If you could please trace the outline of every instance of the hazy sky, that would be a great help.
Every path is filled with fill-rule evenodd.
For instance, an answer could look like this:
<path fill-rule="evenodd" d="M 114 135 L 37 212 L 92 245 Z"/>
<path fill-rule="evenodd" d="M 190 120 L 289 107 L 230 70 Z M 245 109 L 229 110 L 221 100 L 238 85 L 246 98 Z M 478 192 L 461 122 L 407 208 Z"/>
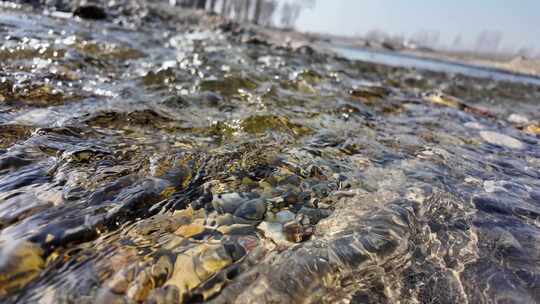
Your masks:
<path fill-rule="evenodd" d="M 347 35 L 364 34 L 371 29 L 380 29 L 390 34 L 402 34 L 406 37 L 410 37 L 421 30 L 438 31 L 440 35 L 439 43 L 446 45 L 452 45 L 457 35 L 462 35 L 462 46 L 469 48 L 475 48 L 478 35 L 481 31 L 486 30 L 498 31 L 502 34 L 501 49 L 511 49 L 516 50 L 522 47 L 533 47 L 540 50 L 540 0 L 386 0 L 317 0 L 317 6 L 313 9 L 303 11 L 298 19 L 297 28 L 301 30 Z"/>

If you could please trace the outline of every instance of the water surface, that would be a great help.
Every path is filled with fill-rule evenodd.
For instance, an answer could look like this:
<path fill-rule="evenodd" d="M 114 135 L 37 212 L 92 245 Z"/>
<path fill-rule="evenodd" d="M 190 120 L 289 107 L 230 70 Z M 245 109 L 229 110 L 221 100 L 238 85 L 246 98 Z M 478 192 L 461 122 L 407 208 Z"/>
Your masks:
<path fill-rule="evenodd" d="M 533 303 L 540 302 L 540 150 L 538 144 L 540 86 L 504 78 L 397 67 L 321 54 L 308 47 L 295 49 L 265 44 L 257 33 L 214 17 L 192 12 L 144 8 L 144 19 L 124 13 L 104 21 L 55 18 L 24 10 L 3 10 L 0 14 L 0 168 L 0 298 L 3 303 L 193 303 L 205 301 L 219 303 Z"/>

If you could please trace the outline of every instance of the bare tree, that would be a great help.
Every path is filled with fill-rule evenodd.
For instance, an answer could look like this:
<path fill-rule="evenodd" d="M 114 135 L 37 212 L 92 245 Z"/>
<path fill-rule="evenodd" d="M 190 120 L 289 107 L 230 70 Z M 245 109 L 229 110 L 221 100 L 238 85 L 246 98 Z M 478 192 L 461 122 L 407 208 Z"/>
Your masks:
<path fill-rule="evenodd" d="M 253 18 L 253 22 L 257 24 L 259 22 L 261 15 L 262 8 L 262 4 L 263 0 L 254 0 L 255 2 L 254 14 Z"/>
<path fill-rule="evenodd" d="M 176 5 L 177 3 L 182 6 L 185 7 L 189 7 L 199 9 L 205 9 L 206 7 L 206 0 L 179 0 L 181 1 L 173 0 L 169 0 L 169 3 L 172 5 Z"/>
<path fill-rule="evenodd" d="M 440 33 L 437 31 L 422 30 L 415 33 L 411 39 L 412 41 L 421 46 L 430 47 L 434 47 L 439 41 L 440 37 Z"/>
<path fill-rule="evenodd" d="M 366 33 L 365 38 L 370 42 L 376 42 L 381 43 L 388 39 L 388 36 L 383 30 L 379 29 L 372 29 Z"/>
<path fill-rule="evenodd" d="M 211 12 L 215 12 L 217 0 L 210 0 L 209 3 L 209 7 L 207 9 Z"/>
<path fill-rule="evenodd" d="M 298 3 L 294 3 L 292 4 L 287 2 L 282 6 L 281 13 L 281 25 L 285 28 L 292 28 L 294 25 L 297 19 L 300 14 L 301 7 Z"/>
<path fill-rule="evenodd" d="M 225 0 L 222 0 L 221 3 L 221 14 L 225 16 L 227 15 L 228 8 L 229 4 L 229 1 Z"/>
<path fill-rule="evenodd" d="M 272 0 L 263 0 L 262 5 L 261 13 L 257 22 L 259 24 L 263 25 L 268 26 L 273 24 L 273 17 L 276 10 L 278 6 L 277 2 Z"/>
<path fill-rule="evenodd" d="M 298 0 L 285 2 L 281 7 L 279 5 L 279 1 L 275 0 L 206 0 L 204 4 L 207 9 L 211 11 L 219 11 L 222 15 L 242 21 L 250 21 L 256 24 L 267 25 L 272 25 L 274 21 L 276 11 L 280 8 L 280 24 L 288 28 L 292 28 L 296 22 L 302 9 L 314 7 L 316 0 Z"/>
<path fill-rule="evenodd" d="M 206 0 L 197 0 L 196 2 L 195 0 L 195 5 L 194 7 L 198 9 L 205 9 L 206 7 Z"/>
<path fill-rule="evenodd" d="M 476 44 L 476 50 L 482 52 L 492 52 L 490 53 L 496 52 L 499 46 L 502 39 L 502 35 L 500 32 L 496 31 L 491 31 L 485 30 L 480 33 L 477 39 Z"/>

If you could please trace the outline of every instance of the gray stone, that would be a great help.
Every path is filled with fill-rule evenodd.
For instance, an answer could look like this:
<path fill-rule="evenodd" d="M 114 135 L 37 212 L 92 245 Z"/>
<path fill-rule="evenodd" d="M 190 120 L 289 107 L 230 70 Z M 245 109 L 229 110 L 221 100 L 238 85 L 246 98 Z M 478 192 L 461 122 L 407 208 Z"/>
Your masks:
<path fill-rule="evenodd" d="M 529 120 L 527 117 L 514 113 L 510 115 L 509 116 L 507 119 L 509 122 L 519 124 L 525 124 L 529 122 Z"/>
<path fill-rule="evenodd" d="M 283 210 L 276 213 L 276 221 L 283 224 L 293 220 L 295 219 L 296 215 L 292 212 L 288 210 Z"/>
<path fill-rule="evenodd" d="M 266 204 L 265 200 L 261 199 L 254 199 L 249 201 L 245 202 L 239 207 L 236 210 L 234 214 L 237 217 L 252 221 L 261 221 L 264 217 L 266 210 Z"/>
<path fill-rule="evenodd" d="M 293 244 L 287 240 L 284 233 L 283 232 L 283 225 L 279 223 L 272 223 L 264 221 L 258 227 L 258 229 L 262 231 L 265 237 L 271 240 L 277 245 L 282 245 L 289 246 Z"/>
<path fill-rule="evenodd" d="M 216 211 L 222 214 L 227 213 L 234 214 L 238 207 L 239 207 L 244 203 L 256 197 L 256 194 L 252 193 L 226 193 L 222 194 L 218 194 L 213 196 L 212 204 Z"/>
<path fill-rule="evenodd" d="M 322 219 L 328 217 L 331 213 L 331 211 L 326 209 L 318 209 L 314 208 L 302 207 L 298 212 L 299 215 L 303 215 L 309 218 L 310 224 L 316 224 Z"/>
<path fill-rule="evenodd" d="M 514 149 L 522 149 L 524 148 L 524 144 L 520 141 L 512 137 L 498 133 L 490 131 L 482 131 L 479 133 L 482 138 L 482 139 L 491 144 L 502 146 Z"/>

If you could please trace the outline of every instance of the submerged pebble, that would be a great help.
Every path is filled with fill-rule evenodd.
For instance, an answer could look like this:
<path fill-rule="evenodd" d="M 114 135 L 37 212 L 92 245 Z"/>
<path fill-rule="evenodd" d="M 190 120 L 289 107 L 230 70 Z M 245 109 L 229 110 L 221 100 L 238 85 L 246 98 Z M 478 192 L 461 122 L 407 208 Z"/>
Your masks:
<path fill-rule="evenodd" d="M 0 298 L 13 290 L 20 288 L 24 288 L 28 283 L 38 276 L 45 265 L 45 261 L 42 257 L 43 251 L 38 245 L 25 241 L 24 241 L 13 244 L 4 244 L 0 249 Z"/>
<path fill-rule="evenodd" d="M 277 245 L 280 246 L 284 246 L 288 247 L 292 244 L 287 238 L 283 231 L 283 225 L 279 223 L 274 223 L 263 221 L 258 227 L 263 233 L 265 237 L 269 239 Z"/>
<path fill-rule="evenodd" d="M 496 132 L 488 131 L 481 131 L 479 134 L 485 141 L 491 144 L 502 146 L 513 149 L 522 149 L 526 146 L 520 141 L 514 138 L 507 135 L 501 134 Z"/>
<path fill-rule="evenodd" d="M 517 124 L 525 124 L 529 122 L 529 119 L 525 116 L 518 114 L 514 113 L 510 115 L 509 115 L 507 119 L 509 122 Z"/>

